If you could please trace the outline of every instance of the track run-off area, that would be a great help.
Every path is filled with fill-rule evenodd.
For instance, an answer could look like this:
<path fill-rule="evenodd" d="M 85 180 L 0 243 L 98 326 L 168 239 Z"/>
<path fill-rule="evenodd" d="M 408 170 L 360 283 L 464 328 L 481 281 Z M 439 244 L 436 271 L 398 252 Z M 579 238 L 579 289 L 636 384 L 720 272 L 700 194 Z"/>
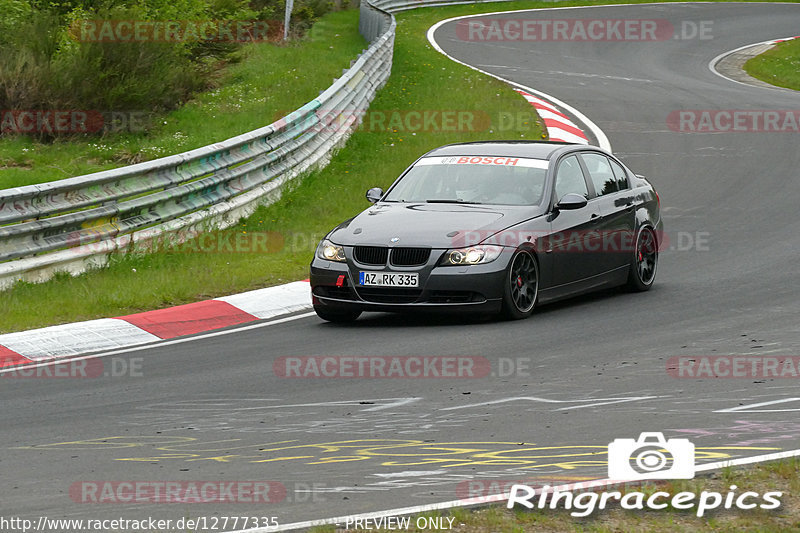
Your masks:
<path fill-rule="evenodd" d="M 800 357 L 800 300 L 798 294 L 800 171 L 797 131 L 766 131 L 755 126 L 724 130 L 718 113 L 755 112 L 748 116 L 798 109 L 800 95 L 793 91 L 749 86 L 719 77 L 708 67 L 711 59 L 748 44 L 797 34 L 800 4 L 691 3 L 628 5 L 501 12 L 466 20 L 654 20 L 674 31 L 670 37 L 647 40 L 528 40 L 470 34 L 463 19 L 441 23 L 430 35 L 436 45 L 454 59 L 547 96 L 598 143 L 597 127 L 615 152 L 633 170 L 648 177 L 659 192 L 669 246 L 661 255 L 655 288 L 640 294 L 607 291 L 539 308 L 529 320 L 506 322 L 438 316 L 367 314 L 351 325 L 332 325 L 306 313 L 182 341 L 128 349 L 106 358 L 105 370 L 92 379 L 0 377 L 0 466 L 4 483 L 0 505 L 3 514 L 32 518 L 167 518 L 227 516 L 274 517 L 279 525 L 451 501 L 468 496 L 468 483 L 512 480 L 551 485 L 606 477 L 608 443 L 646 431 L 694 441 L 698 465 L 800 449 L 800 390 L 797 375 L 704 378 L 678 367 L 688 357 Z M 437 358 L 437 373 L 391 377 L 298 377 L 284 364 L 297 361 L 307 371 L 309 357 Z M 168 482 L 207 482 L 259 483 L 262 498 L 210 502 L 113 499 L 120 483 L 137 483 L 151 490 Z M 447 372 L 446 361 L 467 359 L 478 372 Z"/>

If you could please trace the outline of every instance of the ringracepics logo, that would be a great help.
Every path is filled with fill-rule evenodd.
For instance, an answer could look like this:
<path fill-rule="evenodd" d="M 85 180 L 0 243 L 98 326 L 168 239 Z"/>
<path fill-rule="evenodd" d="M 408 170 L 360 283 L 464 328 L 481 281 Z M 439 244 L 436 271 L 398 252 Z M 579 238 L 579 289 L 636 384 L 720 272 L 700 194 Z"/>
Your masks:
<path fill-rule="evenodd" d="M 694 475 L 694 445 L 687 439 L 671 439 L 666 442 L 662 433 L 642 433 L 638 439 L 617 439 L 608 445 L 608 475 L 610 479 L 625 480 L 658 479 L 692 479 Z"/>
<path fill-rule="evenodd" d="M 510 41 L 533 42 L 561 41 L 582 42 L 619 41 L 637 42 L 698 39 L 707 40 L 712 38 L 713 21 L 682 21 L 677 26 L 665 19 L 546 19 L 504 18 L 490 19 L 483 18 L 462 20 L 457 24 L 456 35 L 460 41 Z"/>
<path fill-rule="evenodd" d="M 731 485 L 726 494 L 714 491 L 702 491 L 698 494 L 690 491 L 684 491 L 673 494 L 664 490 L 630 491 L 607 490 L 597 491 L 599 487 L 644 480 L 691 479 L 695 474 L 694 453 L 694 444 L 687 439 L 665 439 L 663 433 L 642 433 L 638 439 L 617 439 L 608 445 L 608 480 L 577 483 L 553 487 L 548 485 L 538 489 L 524 484 L 515 484 L 510 489 L 506 508 L 512 509 L 516 505 L 531 509 L 567 509 L 573 517 L 585 517 L 597 510 L 603 510 L 614 504 L 625 510 L 660 510 L 669 507 L 681 510 L 694 510 L 697 517 L 703 517 L 706 512 L 722 509 L 734 509 L 747 510 L 758 508 L 765 510 L 779 509 L 783 492 L 773 491 L 762 494 L 752 491 L 740 491 L 736 485 Z"/>
<path fill-rule="evenodd" d="M 526 485 L 513 485 L 507 503 L 507 508 L 512 509 L 517 504 L 529 509 L 554 509 L 565 508 L 573 517 L 585 517 L 597 510 L 604 510 L 611 504 L 618 503 L 620 508 L 627 510 L 661 510 L 669 507 L 680 510 L 695 510 L 696 516 L 701 517 L 707 512 L 722 509 L 732 509 L 749 510 L 757 508 L 764 510 L 774 510 L 780 508 L 783 492 L 777 491 L 766 492 L 762 495 L 753 491 L 746 491 L 739 493 L 737 485 L 731 485 L 726 495 L 713 491 L 702 491 L 699 495 L 689 491 L 679 492 L 673 495 L 665 491 L 648 492 L 636 491 L 628 491 L 624 494 L 619 491 L 595 491 L 574 492 L 589 488 L 587 484 L 577 483 L 569 486 L 555 487 L 546 486 L 538 490 Z"/>

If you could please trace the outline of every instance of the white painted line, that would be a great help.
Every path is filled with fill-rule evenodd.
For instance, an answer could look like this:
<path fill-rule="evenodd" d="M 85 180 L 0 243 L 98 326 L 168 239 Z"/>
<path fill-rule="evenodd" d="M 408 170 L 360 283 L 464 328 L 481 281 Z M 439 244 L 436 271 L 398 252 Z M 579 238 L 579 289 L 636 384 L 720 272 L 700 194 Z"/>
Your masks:
<path fill-rule="evenodd" d="M 612 399 L 607 401 L 600 401 L 593 403 L 581 405 L 563 407 L 556 410 L 565 410 L 569 410 L 586 408 L 602 406 L 628 402 L 635 401 L 664 398 L 667 396 L 642 396 L 644 397 L 639 397 L 616 399 L 617 400 Z"/>
<path fill-rule="evenodd" d="M 357 519 L 377 519 L 387 517 L 422 513 L 424 512 L 468 507 L 504 501 L 508 499 L 510 493 L 502 493 L 486 496 L 482 496 L 472 499 L 464 499 L 393 509 L 382 511 L 342 516 L 333 518 L 313 520 L 282 525 L 276 528 L 256 528 L 233 531 L 229 533 L 266 533 L 280 531 L 288 531 L 326 525 L 340 524 Z M 696 472 L 710 471 L 734 466 L 738 466 L 795 457 L 800 457 L 800 449 L 757 456 L 734 459 L 698 465 L 694 468 Z M 589 481 L 573 483 L 552 487 L 549 492 L 563 492 L 595 488 L 633 482 L 637 480 L 623 480 L 599 479 Z"/>
<path fill-rule="evenodd" d="M 573 409 L 598 405 L 603 405 L 611 403 L 616 403 L 655 399 L 664 398 L 667 396 L 646 396 L 624 397 L 602 398 L 593 398 L 573 400 L 557 400 L 541 397 L 525 396 L 523 397 L 512 397 L 458 406 L 448 407 L 440 409 L 442 411 L 456 410 L 502 404 L 513 402 L 522 401 L 562 404 L 567 403 L 579 403 L 583 405 L 567 407 L 562 409 Z"/>
<path fill-rule="evenodd" d="M 695 466 L 695 472 L 715 470 L 735 466 L 739 466 L 796 457 L 800 457 L 800 450 L 789 450 L 791 451 L 779 452 L 758 456 L 734 459 L 699 465 Z"/>
<path fill-rule="evenodd" d="M 319 526 L 335 524 L 343 524 L 349 519 L 378 519 L 384 517 L 423 513 L 423 512 L 441 510 L 459 507 L 465 507 L 464 500 L 455 500 L 455 501 L 413 506 L 388 510 L 350 515 L 346 515 L 327 519 L 312 520 L 288 524 L 277 527 L 267 527 L 238 530 L 228 533 L 268 533 L 282 531 L 289 531 L 301 529 L 307 529 Z M 500 501 L 507 498 L 508 494 L 498 496 L 496 500 L 490 500 L 496 496 L 481 497 L 481 503 L 486 503 L 492 501 Z"/>
<path fill-rule="evenodd" d="M 53 326 L 37 329 L 0 335 L 0 344 L 15 352 L 34 361 L 39 361 L 76 355 L 89 352 L 142 344 L 158 341 L 158 337 L 123 320 L 112 318 L 94 320 Z"/>
<path fill-rule="evenodd" d="M 726 80 L 742 85 L 750 87 L 770 88 L 772 87 L 763 87 L 746 83 L 727 77 L 716 70 L 716 65 L 724 58 L 730 55 L 743 50 L 754 47 L 767 44 L 773 44 L 790 40 L 796 39 L 799 37 L 790 37 L 764 41 L 746 45 L 720 54 L 711 60 L 708 64 L 709 70 L 716 75 Z M 776 87 L 776 89 L 784 89 L 781 87 Z"/>
<path fill-rule="evenodd" d="M 787 398 L 769 401 L 746 405 L 741 405 L 727 409 L 715 410 L 716 413 L 727 413 L 744 411 L 748 412 L 757 413 L 782 412 L 787 412 L 800 411 L 800 407 L 796 408 L 782 409 L 755 409 L 755 408 L 791 402 L 800 401 L 800 398 L 795 397 L 793 398 Z"/>
<path fill-rule="evenodd" d="M 101 358 L 133 352 L 138 352 L 156 348 L 196 341 L 214 337 L 232 334 L 252 329 L 267 327 L 292 321 L 316 316 L 315 311 L 278 319 L 267 322 L 252 324 L 231 329 L 202 334 L 190 337 L 176 339 L 140 346 L 134 346 L 109 352 L 76 357 L 67 357 L 34 364 L 17 366 L 0 369 L 1 374 L 42 367 L 90 359 Z"/>
<path fill-rule="evenodd" d="M 397 478 L 414 477 L 431 476 L 438 475 L 447 474 L 447 470 L 443 470 L 439 470 L 419 471 L 407 471 L 388 473 L 377 473 L 373 474 L 374 476 L 386 479 Z"/>

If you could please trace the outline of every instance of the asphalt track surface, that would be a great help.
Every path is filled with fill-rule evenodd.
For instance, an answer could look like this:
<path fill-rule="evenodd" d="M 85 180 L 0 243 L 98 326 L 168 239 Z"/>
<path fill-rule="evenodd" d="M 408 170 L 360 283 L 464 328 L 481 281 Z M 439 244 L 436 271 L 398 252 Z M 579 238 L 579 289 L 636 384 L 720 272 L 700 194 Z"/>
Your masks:
<path fill-rule="evenodd" d="M 753 354 L 800 355 L 800 299 L 798 295 L 800 170 L 798 133 L 677 133 L 665 121 L 675 109 L 797 110 L 800 94 L 788 91 L 748 87 L 718 77 L 707 68 L 710 60 L 723 52 L 755 42 L 797 34 L 800 6 L 783 4 L 663 4 L 500 14 L 488 18 L 594 18 L 669 19 L 676 28 L 684 21 L 712 21 L 712 38 L 647 42 L 467 42 L 457 37 L 454 22 L 439 27 L 435 37 L 446 53 L 482 69 L 554 95 L 584 112 L 606 132 L 614 149 L 636 172 L 649 176 L 659 191 L 668 234 L 691 249 L 662 252 L 655 288 L 639 295 L 610 291 L 539 308 L 532 319 L 515 322 L 471 321 L 441 317 L 365 315 L 352 326 L 335 326 L 310 317 L 185 343 L 128 352 L 117 359 L 141 365 L 139 375 L 85 379 L 0 379 L 1 515 L 57 518 L 124 518 L 243 515 L 276 517 L 283 523 L 458 499 L 464 479 L 577 479 L 605 477 L 605 447 L 611 440 L 654 430 L 695 441 L 699 463 L 800 448 L 800 390 L 796 379 L 675 379 L 665 369 L 672 356 Z M 492 375 L 473 379 L 284 379 L 274 374 L 273 363 L 278 357 L 307 355 L 478 356 L 492 361 Z M 272 480 L 285 484 L 288 497 L 274 504 L 95 504 L 74 502 L 69 487 L 89 481 Z M 529 365 L 501 377 L 515 357 Z"/>

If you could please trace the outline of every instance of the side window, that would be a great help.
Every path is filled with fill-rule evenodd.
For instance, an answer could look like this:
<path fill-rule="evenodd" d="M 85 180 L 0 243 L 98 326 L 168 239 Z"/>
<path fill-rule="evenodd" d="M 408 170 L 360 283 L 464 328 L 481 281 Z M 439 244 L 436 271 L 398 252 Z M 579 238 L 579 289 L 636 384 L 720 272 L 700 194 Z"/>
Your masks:
<path fill-rule="evenodd" d="M 588 190 L 583 173 L 576 155 L 572 155 L 562 160 L 559 164 L 557 172 L 555 185 L 556 203 L 565 195 L 569 193 L 576 193 L 584 196 L 588 198 Z"/>
<path fill-rule="evenodd" d="M 617 186 L 619 190 L 629 189 L 629 185 L 625 170 L 615 160 L 609 159 L 617 182 Z"/>
<path fill-rule="evenodd" d="M 584 153 L 582 156 L 590 175 L 596 194 L 600 196 L 613 193 L 618 191 L 617 184 L 617 179 L 614 174 L 608 158 L 601 154 L 593 153 Z"/>

